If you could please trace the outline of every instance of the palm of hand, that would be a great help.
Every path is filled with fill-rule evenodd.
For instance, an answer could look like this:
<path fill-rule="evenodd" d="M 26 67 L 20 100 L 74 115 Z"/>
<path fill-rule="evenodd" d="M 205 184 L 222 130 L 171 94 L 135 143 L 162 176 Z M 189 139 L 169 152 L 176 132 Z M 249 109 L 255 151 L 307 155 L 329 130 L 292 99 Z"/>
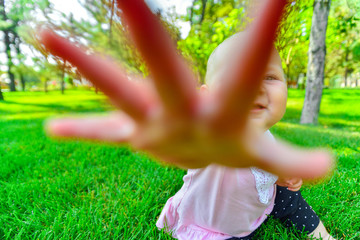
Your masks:
<path fill-rule="evenodd" d="M 49 52 L 61 57 L 76 66 L 82 74 L 104 92 L 117 107 L 121 108 L 122 112 L 106 117 L 87 117 L 83 119 L 67 119 L 52 121 L 48 126 L 49 132 L 54 135 L 66 137 L 76 137 L 114 142 L 127 142 L 139 149 L 145 150 L 166 162 L 187 168 L 203 167 L 214 162 L 232 167 L 243 167 L 256 166 L 280 175 L 285 174 L 308 178 L 318 177 L 327 173 L 331 162 L 328 154 L 319 152 L 312 153 L 296 150 L 286 146 L 269 142 L 246 129 L 248 112 L 262 81 L 262 75 L 268 59 L 279 20 L 286 1 L 282 0 L 267 3 L 266 10 L 256 21 L 250 30 L 246 54 L 236 59 L 240 66 L 229 71 L 226 84 L 216 92 L 208 97 L 201 96 L 196 92 L 195 78 L 183 60 L 177 53 L 170 39 L 156 18 L 147 7 L 143 0 L 118 0 L 117 3 L 123 13 L 123 19 L 128 25 L 132 37 L 147 63 L 151 73 L 153 84 L 139 84 L 129 81 L 119 66 L 96 55 L 89 55 L 72 44 L 48 30 L 41 32 L 41 40 Z M 307 167 L 312 161 L 312 168 Z M 291 156 L 294 161 L 288 161 Z M 243 103 L 240 107 L 239 102 Z"/>

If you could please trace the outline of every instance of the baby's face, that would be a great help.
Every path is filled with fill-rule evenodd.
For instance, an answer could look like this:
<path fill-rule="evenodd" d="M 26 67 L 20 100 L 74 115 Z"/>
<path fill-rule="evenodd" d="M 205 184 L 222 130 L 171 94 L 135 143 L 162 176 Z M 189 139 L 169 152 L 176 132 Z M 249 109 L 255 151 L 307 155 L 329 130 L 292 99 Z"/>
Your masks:
<path fill-rule="evenodd" d="M 250 117 L 251 121 L 264 130 L 268 129 L 276 123 L 281 120 L 284 114 L 286 109 L 287 93 L 287 86 L 282 67 L 281 62 L 279 55 L 275 49 L 274 49 L 269 62 L 266 69 L 263 82 L 254 102 L 253 107 L 250 112 Z"/>
<path fill-rule="evenodd" d="M 287 97 L 287 86 L 283 71 L 280 56 L 274 47 L 264 75 L 264 80 L 253 104 L 253 106 L 250 112 L 250 124 L 254 125 L 262 130 L 267 130 L 276 123 L 281 120 L 285 112 Z M 234 50 L 241 42 L 246 33 L 240 33 L 222 43 L 218 48 L 210 59 L 208 64 L 207 81 L 211 88 L 219 86 L 223 78 L 228 70 L 229 62 L 231 62 Z"/>

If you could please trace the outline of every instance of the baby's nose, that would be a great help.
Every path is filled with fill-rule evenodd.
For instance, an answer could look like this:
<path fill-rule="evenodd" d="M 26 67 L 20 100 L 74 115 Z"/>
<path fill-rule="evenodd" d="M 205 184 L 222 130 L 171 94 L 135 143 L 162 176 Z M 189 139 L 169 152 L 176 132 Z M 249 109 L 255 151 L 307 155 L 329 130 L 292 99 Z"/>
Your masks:
<path fill-rule="evenodd" d="M 261 95 L 266 93 L 266 90 L 264 84 L 262 84 L 259 89 L 258 95 Z"/>

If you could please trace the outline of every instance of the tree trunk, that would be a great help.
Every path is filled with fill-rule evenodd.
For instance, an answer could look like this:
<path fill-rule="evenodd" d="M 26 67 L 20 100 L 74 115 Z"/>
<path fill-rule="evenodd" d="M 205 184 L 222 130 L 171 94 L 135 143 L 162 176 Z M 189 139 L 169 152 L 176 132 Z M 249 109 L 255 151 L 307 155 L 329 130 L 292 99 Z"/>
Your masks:
<path fill-rule="evenodd" d="M 355 74 L 355 86 L 358 87 L 358 75 L 360 74 Z"/>
<path fill-rule="evenodd" d="M 8 28 L 2 30 L 4 34 L 4 41 L 7 58 L 8 73 L 10 80 L 9 87 L 11 92 L 12 91 L 16 91 L 15 86 L 15 80 L 14 75 L 11 71 L 12 66 L 13 66 L 11 53 L 11 49 L 10 44 L 11 44 L 10 37 L 10 32 Z M 5 10 L 5 2 L 4 0 L 0 0 L 0 14 L 1 20 L 5 21 L 7 20 L 7 16 Z"/>
<path fill-rule="evenodd" d="M 14 40 L 13 45 L 14 45 L 16 50 L 17 56 L 20 62 L 20 65 L 23 65 L 21 58 L 21 54 L 20 45 L 21 41 L 19 36 L 16 34 L 15 33 Z M 22 70 L 20 70 L 19 73 L 20 82 L 21 82 L 22 91 L 25 91 L 26 85 L 25 79 Z"/>
<path fill-rule="evenodd" d="M 64 94 L 65 86 L 65 73 L 66 61 L 64 61 L 63 66 L 61 80 L 61 93 Z"/>
<path fill-rule="evenodd" d="M 193 24 L 193 20 L 194 8 L 196 1 L 197 0 L 193 0 L 192 7 L 191 5 L 190 12 L 190 20 L 189 18 L 190 22 L 190 26 L 194 25 Z"/>
<path fill-rule="evenodd" d="M 200 25 L 201 25 L 205 17 L 206 8 L 207 2 L 207 0 L 202 0 L 202 11 L 200 21 Z"/>
<path fill-rule="evenodd" d="M 344 86 L 347 87 L 348 85 L 348 75 L 349 71 L 347 67 L 345 67 L 344 76 Z"/>
<path fill-rule="evenodd" d="M 22 91 L 25 91 L 26 84 L 24 76 L 21 72 L 19 75 L 20 75 L 20 79 L 21 83 Z"/>
<path fill-rule="evenodd" d="M 61 93 L 64 94 L 65 86 L 64 77 L 65 77 L 63 73 L 62 75 L 61 84 Z"/>
<path fill-rule="evenodd" d="M 288 84 L 288 88 L 289 86 L 289 81 L 291 81 L 290 76 L 290 72 L 291 68 L 290 70 L 291 63 L 289 62 L 290 63 L 286 63 L 286 80 Z"/>
<path fill-rule="evenodd" d="M 109 43 L 110 47 L 112 43 L 112 34 L 113 22 L 114 14 L 115 4 L 115 0 L 112 0 L 111 5 L 111 15 L 109 25 Z"/>
<path fill-rule="evenodd" d="M 15 82 L 15 77 L 13 73 L 12 74 L 11 69 L 13 65 L 9 60 L 8 71 L 8 75 L 10 79 L 9 87 L 11 92 L 15 92 L 16 91 Z"/>
<path fill-rule="evenodd" d="M 349 70 L 347 64 L 348 62 L 349 52 L 350 51 L 346 50 L 345 61 L 346 66 L 344 72 L 344 84 L 346 88 L 348 85 L 348 76 Z"/>
<path fill-rule="evenodd" d="M 1 88 L 1 81 L 0 83 L 0 101 L 4 101 L 4 99 Z"/>
<path fill-rule="evenodd" d="M 8 71 L 7 69 L 9 79 L 10 79 L 9 87 L 11 92 L 12 92 L 16 91 L 15 84 L 15 78 L 13 73 L 11 72 L 13 64 L 12 59 L 11 53 L 11 49 L 10 45 L 11 43 L 9 34 L 11 33 L 8 31 L 3 31 L 4 35 L 5 45 L 7 58 L 8 62 L 7 60 Z"/>
<path fill-rule="evenodd" d="M 289 50 L 287 58 L 285 63 L 286 65 L 286 77 L 288 83 L 290 79 L 290 67 L 291 63 L 290 59 L 292 50 L 292 46 Z M 288 86 L 289 88 L 289 85 Z"/>
<path fill-rule="evenodd" d="M 48 81 L 47 78 L 44 82 L 44 92 L 47 93 L 48 91 L 47 85 Z"/>
<path fill-rule="evenodd" d="M 325 41 L 326 37 L 326 33 L 328 22 L 328 17 L 330 8 L 331 0 L 316 0 L 314 3 L 314 8 L 312 20 L 312 24 L 310 37 L 309 56 L 307 75 L 307 79 L 305 99 L 300 122 L 302 124 L 317 124 L 320 107 L 324 77 L 324 73 L 326 50 L 326 45 Z"/>

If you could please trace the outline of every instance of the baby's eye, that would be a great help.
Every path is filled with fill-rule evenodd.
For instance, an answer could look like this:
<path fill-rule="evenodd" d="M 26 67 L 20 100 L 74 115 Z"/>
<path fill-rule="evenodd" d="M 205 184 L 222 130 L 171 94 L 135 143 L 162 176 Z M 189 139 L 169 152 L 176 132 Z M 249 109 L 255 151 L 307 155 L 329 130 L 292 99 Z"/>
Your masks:
<path fill-rule="evenodd" d="M 278 78 L 274 76 L 269 75 L 265 77 L 265 80 L 277 80 Z"/>

